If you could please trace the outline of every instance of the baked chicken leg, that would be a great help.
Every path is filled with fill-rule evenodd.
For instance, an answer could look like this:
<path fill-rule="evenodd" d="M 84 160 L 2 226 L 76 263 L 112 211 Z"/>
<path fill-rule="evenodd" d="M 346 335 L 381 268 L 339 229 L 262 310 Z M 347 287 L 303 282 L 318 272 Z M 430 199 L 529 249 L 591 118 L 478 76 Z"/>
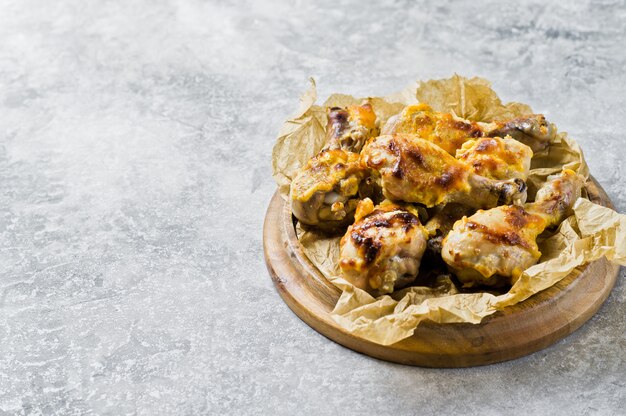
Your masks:
<path fill-rule="evenodd" d="M 337 227 L 346 226 L 350 223 L 358 201 L 359 185 L 367 173 L 360 163 L 358 154 L 339 150 L 323 150 L 309 161 L 292 181 L 290 188 L 290 196 L 292 212 L 297 219 L 305 224 L 317 226 L 323 229 L 330 230 Z"/>
<path fill-rule="evenodd" d="M 531 148 L 526 145 L 507 136 L 506 138 L 494 137 L 485 137 L 467 141 L 462 146 L 456 153 L 456 158 L 470 166 L 473 172 L 479 175 L 489 178 L 499 180 L 517 178 L 522 180 L 526 180 L 529 174 L 531 159 L 533 155 Z"/>
<path fill-rule="evenodd" d="M 545 149 L 556 136 L 556 127 L 552 124 L 547 122 L 543 115 L 530 115 L 509 120 L 487 123 L 469 121 L 451 114 L 433 111 L 431 107 L 423 103 L 408 106 L 399 114 L 390 118 L 382 129 L 382 134 L 408 133 L 417 135 L 439 146 L 452 155 L 469 139 L 481 137 L 504 137 L 508 134 L 514 139 L 529 146 L 535 152 Z"/>
<path fill-rule="evenodd" d="M 529 203 L 524 206 L 502 206 L 487 210 L 480 210 L 470 217 L 464 217 L 455 223 L 453 228 L 443 240 L 442 251 L 442 258 L 466 286 L 482 285 L 495 286 L 505 283 L 513 284 L 524 270 L 537 262 L 541 255 L 535 240 L 545 228 L 559 223 L 570 214 L 574 202 L 580 197 L 583 178 L 570 170 L 564 170 L 559 174 L 552 176 L 538 192 L 534 203 Z"/>
<path fill-rule="evenodd" d="M 290 198 L 292 211 L 295 217 L 304 224 L 312 225 L 328 231 L 349 225 L 352 221 L 353 214 L 359 198 L 359 189 L 361 182 L 368 174 L 367 170 L 360 165 L 358 153 L 366 140 L 378 133 L 376 126 L 376 116 L 368 102 L 360 106 L 350 106 L 344 109 L 334 108 L 328 110 L 327 143 L 319 154 L 310 159 L 292 180 L 290 188 Z"/>
<path fill-rule="evenodd" d="M 333 150 L 340 149 L 350 152 L 359 153 L 367 139 L 377 136 L 379 132 L 376 122 L 376 116 L 370 103 L 366 101 L 361 105 L 352 105 L 345 108 L 333 107 L 328 110 L 328 119 L 326 131 L 327 137 L 327 143 L 324 149 L 329 149 Z"/>
<path fill-rule="evenodd" d="M 429 105 L 421 103 L 416 105 L 412 105 L 405 107 L 401 113 L 390 118 L 383 128 L 381 134 L 386 135 L 399 133 L 414 134 L 437 145 L 450 154 L 454 156 L 456 151 L 469 139 L 483 136 L 483 132 L 478 124 L 455 116 L 449 113 L 442 113 L 433 111 Z"/>
<path fill-rule="evenodd" d="M 501 204 L 524 203 L 526 198 L 526 184 L 520 179 L 497 181 L 473 173 L 468 165 L 454 158 L 438 146 L 415 135 L 402 134 L 380 136 L 369 141 L 361 152 L 361 160 L 364 165 L 378 172 L 383 193 L 387 199 L 420 203 L 428 207 L 455 202 L 475 208 L 490 208 Z"/>
<path fill-rule="evenodd" d="M 340 266 L 343 277 L 354 285 L 375 295 L 390 293 L 412 282 L 417 276 L 422 256 L 425 250 L 427 233 L 421 224 L 416 211 L 407 205 L 399 205 L 385 200 L 376 207 L 369 198 L 360 202 L 355 215 L 355 223 L 349 227 L 340 244 Z"/>

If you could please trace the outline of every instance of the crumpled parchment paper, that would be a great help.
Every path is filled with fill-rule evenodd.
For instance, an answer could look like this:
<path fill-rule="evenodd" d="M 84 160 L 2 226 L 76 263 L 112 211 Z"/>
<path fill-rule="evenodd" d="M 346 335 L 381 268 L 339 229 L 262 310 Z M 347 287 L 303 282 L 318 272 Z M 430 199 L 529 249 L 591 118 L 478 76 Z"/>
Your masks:
<path fill-rule="evenodd" d="M 298 226 L 296 232 L 305 253 L 318 268 L 342 293 L 332 313 L 333 319 L 349 332 L 376 343 L 389 345 L 411 336 L 419 323 L 425 320 L 441 323 L 480 323 L 483 318 L 511 305 L 518 303 L 555 284 L 568 275 L 577 267 L 602 257 L 621 265 L 626 265 L 626 216 L 581 197 L 574 206 L 574 215 L 563 221 L 554 234 L 538 243 L 543 256 L 537 264 L 527 269 L 507 293 L 501 294 L 483 292 L 461 293 L 447 275 L 439 276 L 432 287 L 411 287 L 386 295 L 375 298 L 341 278 L 338 271 L 339 237 L 330 237 L 311 231 L 305 231 Z M 451 78 L 416 83 L 398 93 L 385 97 L 369 97 L 382 126 L 389 117 L 400 112 L 405 105 L 424 101 L 438 111 L 452 112 L 469 120 L 487 122 L 506 119 L 532 113 L 530 106 L 519 103 L 502 103 L 488 81 L 478 78 L 469 79 L 456 75 Z M 322 106 L 315 105 L 316 97 L 315 83 L 311 79 L 311 87 L 301 98 L 300 107 L 295 115 L 283 124 L 272 155 L 273 175 L 278 184 L 281 195 L 287 199 L 291 179 L 302 165 L 323 147 L 325 138 L 326 107 L 359 104 L 363 99 L 341 94 L 332 94 Z M 581 150 L 576 142 L 561 131 L 554 143 L 546 150 L 534 155 L 528 180 L 530 199 L 549 175 L 560 172 L 564 166 L 588 178 L 589 172 Z"/>

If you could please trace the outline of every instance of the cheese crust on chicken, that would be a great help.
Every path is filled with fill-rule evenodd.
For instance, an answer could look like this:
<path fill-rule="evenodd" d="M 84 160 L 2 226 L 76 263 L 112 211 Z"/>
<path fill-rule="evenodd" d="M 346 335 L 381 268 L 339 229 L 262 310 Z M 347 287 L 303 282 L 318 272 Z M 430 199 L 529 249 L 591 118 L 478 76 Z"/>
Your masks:
<path fill-rule="evenodd" d="M 361 163 L 379 174 L 384 195 L 387 199 L 418 203 L 429 207 L 453 202 L 460 203 L 476 208 L 490 208 L 500 204 L 523 203 L 526 198 L 526 184 L 518 179 L 497 181 L 475 174 L 468 165 L 456 159 L 434 144 L 416 135 L 409 134 L 382 135 L 369 141 L 361 152 Z"/>
<path fill-rule="evenodd" d="M 444 239 L 442 245 L 442 258 L 466 286 L 484 285 L 492 286 L 504 283 L 513 284 L 524 270 L 537 262 L 541 255 L 535 239 L 547 227 L 558 224 L 570 214 L 574 202 L 580 197 L 584 179 L 572 171 L 565 169 L 559 174 L 550 177 L 537 194 L 535 202 L 520 206 L 502 206 L 486 210 L 480 210 L 470 217 L 464 217 L 455 223 L 452 230 Z"/>
<path fill-rule="evenodd" d="M 340 244 L 340 259 L 339 264 L 343 277 L 354 285 L 375 295 L 389 293 L 412 282 L 417 276 L 422 256 L 426 247 L 427 233 L 420 221 L 416 210 L 407 205 L 399 205 L 386 200 L 376 207 L 370 199 L 365 199 L 359 203 L 355 217 L 355 223 L 349 227 Z"/>

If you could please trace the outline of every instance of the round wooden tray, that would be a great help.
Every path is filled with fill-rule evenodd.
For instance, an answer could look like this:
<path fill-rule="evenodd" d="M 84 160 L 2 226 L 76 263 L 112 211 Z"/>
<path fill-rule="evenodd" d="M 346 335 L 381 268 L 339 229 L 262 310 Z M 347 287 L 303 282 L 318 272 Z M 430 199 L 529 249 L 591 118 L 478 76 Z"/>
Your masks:
<path fill-rule="evenodd" d="M 576 330 L 598 310 L 614 286 L 620 268 L 603 258 L 580 268 L 555 285 L 518 304 L 514 305 L 485 318 L 480 324 L 438 324 L 424 321 L 416 329 L 413 336 L 389 346 L 376 344 L 349 333 L 337 325 L 330 315 L 340 295 L 340 291 L 326 279 L 305 255 L 296 237 L 289 205 L 276 192 L 271 201 L 266 214 L 264 226 L 264 248 L 266 264 L 279 294 L 292 311 L 314 329 L 334 341 L 353 350 L 381 359 L 399 363 L 429 367 L 464 367 L 488 364 L 517 358 L 545 348 Z M 593 178 L 585 184 L 591 201 L 613 208 L 611 201 L 598 183 Z"/>

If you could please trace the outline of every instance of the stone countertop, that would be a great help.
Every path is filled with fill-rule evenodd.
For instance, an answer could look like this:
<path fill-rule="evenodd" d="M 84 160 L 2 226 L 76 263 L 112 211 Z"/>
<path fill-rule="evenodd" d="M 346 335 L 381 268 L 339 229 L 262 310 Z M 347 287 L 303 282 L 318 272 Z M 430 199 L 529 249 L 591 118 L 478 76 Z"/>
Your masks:
<path fill-rule="evenodd" d="M 625 164 L 626 74 L 626 5 L 624 1 L 575 2 L 427 2 L 383 1 L 369 8 L 358 2 L 281 2 L 167 1 L 98 2 L 29 0 L 0 2 L 0 414 L 275 414 L 279 415 L 450 414 L 620 414 L 626 407 L 626 288 L 623 274 L 602 309 L 578 331 L 549 348 L 514 361 L 477 368 L 444 370 L 407 367 L 375 360 L 343 348 L 310 329 L 287 308 L 274 289 L 263 260 L 262 227 L 265 210 L 275 188 L 270 169 L 270 153 L 281 122 L 293 112 L 310 75 L 317 78 L 321 99 L 334 91 L 363 96 L 390 94 L 416 79 L 447 77 L 454 73 L 489 78 L 503 99 L 529 103 L 581 143 L 592 171 L 621 212 L 626 212 Z"/>

